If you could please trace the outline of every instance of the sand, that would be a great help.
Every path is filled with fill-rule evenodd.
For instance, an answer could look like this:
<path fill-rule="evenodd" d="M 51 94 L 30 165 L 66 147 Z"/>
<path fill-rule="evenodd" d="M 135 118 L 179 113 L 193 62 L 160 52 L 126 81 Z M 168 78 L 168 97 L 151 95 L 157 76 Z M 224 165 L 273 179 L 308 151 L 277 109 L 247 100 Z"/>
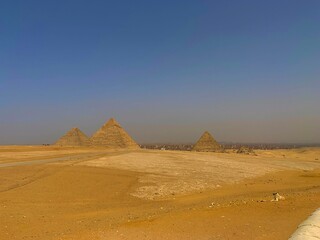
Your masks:
<path fill-rule="evenodd" d="M 252 156 L 229 153 L 205 153 L 162 151 L 113 151 L 96 148 L 77 148 L 29 147 L 10 146 L 12 147 L 0 147 L 0 239 L 141 239 L 287 239 L 301 222 L 319 206 L 320 198 L 320 149 L 257 151 L 257 156 Z M 8 167 L 1 167 L 1 163 L 33 161 L 33 164 Z M 271 202 L 273 192 L 278 192 L 286 198 L 282 201 Z M 65 160 L 53 161 L 56 157 L 67 156 Z M 51 160 L 51 162 L 39 162 L 43 158 Z"/>

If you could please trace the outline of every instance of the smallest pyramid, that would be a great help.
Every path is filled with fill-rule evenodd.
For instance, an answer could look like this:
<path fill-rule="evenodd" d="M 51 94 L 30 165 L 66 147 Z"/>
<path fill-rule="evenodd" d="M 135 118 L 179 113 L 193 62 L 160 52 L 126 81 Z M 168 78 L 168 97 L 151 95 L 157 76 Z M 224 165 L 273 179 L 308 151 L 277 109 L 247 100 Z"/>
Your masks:
<path fill-rule="evenodd" d="M 70 130 L 55 143 L 55 145 L 64 146 L 88 146 L 90 142 L 89 138 L 79 129 L 77 128 L 73 128 Z"/>
<path fill-rule="evenodd" d="M 204 133 L 193 147 L 192 151 L 207 152 L 218 152 L 222 150 L 221 146 L 218 143 L 208 131 L 204 132 Z"/>

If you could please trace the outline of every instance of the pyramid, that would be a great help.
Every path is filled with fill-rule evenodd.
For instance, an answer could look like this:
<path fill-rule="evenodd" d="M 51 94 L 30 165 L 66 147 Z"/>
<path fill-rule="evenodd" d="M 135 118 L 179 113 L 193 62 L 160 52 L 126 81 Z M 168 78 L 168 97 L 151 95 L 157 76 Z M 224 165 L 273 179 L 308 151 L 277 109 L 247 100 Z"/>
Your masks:
<path fill-rule="evenodd" d="M 90 141 L 89 139 L 80 129 L 76 128 L 73 128 L 70 130 L 55 143 L 55 145 L 64 146 L 86 146 L 90 145 Z"/>
<path fill-rule="evenodd" d="M 193 147 L 192 151 L 207 152 L 220 152 L 222 149 L 220 145 L 218 143 L 212 136 L 208 131 L 204 132 L 204 133 Z"/>
<path fill-rule="evenodd" d="M 133 149 L 137 149 L 141 148 L 139 146 L 128 134 L 120 125 L 114 118 L 112 118 L 107 122 L 91 137 L 91 141 L 92 145 L 97 146 L 102 146 L 110 148 L 120 148 Z"/>

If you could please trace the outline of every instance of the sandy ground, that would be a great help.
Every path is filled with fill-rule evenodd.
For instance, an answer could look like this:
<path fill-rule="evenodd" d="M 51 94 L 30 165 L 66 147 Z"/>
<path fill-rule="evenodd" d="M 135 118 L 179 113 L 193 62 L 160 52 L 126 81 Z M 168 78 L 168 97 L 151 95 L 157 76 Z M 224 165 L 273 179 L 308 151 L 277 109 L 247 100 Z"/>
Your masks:
<path fill-rule="evenodd" d="M 234 183 L 246 178 L 251 178 L 275 171 L 295 169 L 308 170 L 312 170 L 319 167 L 319 161 L 310 161 L 304 158 L 284 158 L 282 153 L 279 157 L 272 155 L 268 152 L 259 154 L 259 156 L 249 157 L 247 155 L 219 153 L 214 154 L 210 153 L 179 152 L 173 151 L 160 152 L 150 151 L 148 152 L 134 152 L 123 154 L 124 155 L 102 157 L 94 160 L 82 162 L 82 165 L 128 170 L 138 172 L 144 174 L 138 179 L 143 186 L 134 190 L 131 194 L 138 197 L 148 199 L 162 198 L 171 195 L 194 192 L 209 188 L 216 188 L 227 183 Z"/>
<path fill-rule="evenodd" d="M 58 147 L 50 146 L 52 147 L 36 146 L 0 146 L 0 164 L 3 163 L 27 161 L 50 159 L 54 158 L 78 156 L 85 154 L 100 153 L 104 153 L 115 152 L 112 150 L 108 150 L 101 148 L 87 148 L 65 147 Z"/>
<path fill-rule="evenodd" d="M 202 153 L 163 151 L 153 151 L 117 152 L 100 149 L 83 149 L 71 148 L 57 149 L 50 147 L 34 147 L 2 146 L 0 152 L 0 239 L 120 239 L 283 239 L 287 239 L 300 223 L 316 209 L 320 207 L 320 148 L 287 150 L 257 151 L 258 156 L 250 156 L 231 153 Z M 30 165 L 18 165 L 10 167 L 1 167 L 1 163 L 35 161 Z M 287 198 L 283 201 L 271 202 L 273 192 L 278 192 Z M 67 157 L 62 161 L 53 161 L 55 157 Z M 52 159 L 52 162 L 39 162 L 44 159 Z"/>

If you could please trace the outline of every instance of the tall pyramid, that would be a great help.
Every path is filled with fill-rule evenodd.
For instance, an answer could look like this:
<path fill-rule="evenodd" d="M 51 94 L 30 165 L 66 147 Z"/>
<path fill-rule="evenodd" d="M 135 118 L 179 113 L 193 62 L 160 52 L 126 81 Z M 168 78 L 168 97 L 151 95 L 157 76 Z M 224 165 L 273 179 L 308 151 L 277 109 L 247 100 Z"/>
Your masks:
<path fill-rule="evenodd" d="M 92 145 L 97 146 L 104 146 L 110 148 L 120 148 L 135 149 L 139 149 L 140 147 L 139 146 L 128 134 L 120 125 L 114 118 L 112 118 L 107 122 L 91 137 L 91 141 Z"/>
<path fill-rule="evenodd" d="M 222 150 L 221 146 L 218 143 L 208 131 L 204 132 L 204 133 L 193 147 L 192 151 L 207 152 L 218 152 Z"/>
<path fill-rule="evenodd" d="M 80 129 L 76 128 L 73 128 L 70 130 L 55 143 L 55 145 L 64 146 L 86 146 L 90 145 L 90 141 L 89 139 Z"/>

